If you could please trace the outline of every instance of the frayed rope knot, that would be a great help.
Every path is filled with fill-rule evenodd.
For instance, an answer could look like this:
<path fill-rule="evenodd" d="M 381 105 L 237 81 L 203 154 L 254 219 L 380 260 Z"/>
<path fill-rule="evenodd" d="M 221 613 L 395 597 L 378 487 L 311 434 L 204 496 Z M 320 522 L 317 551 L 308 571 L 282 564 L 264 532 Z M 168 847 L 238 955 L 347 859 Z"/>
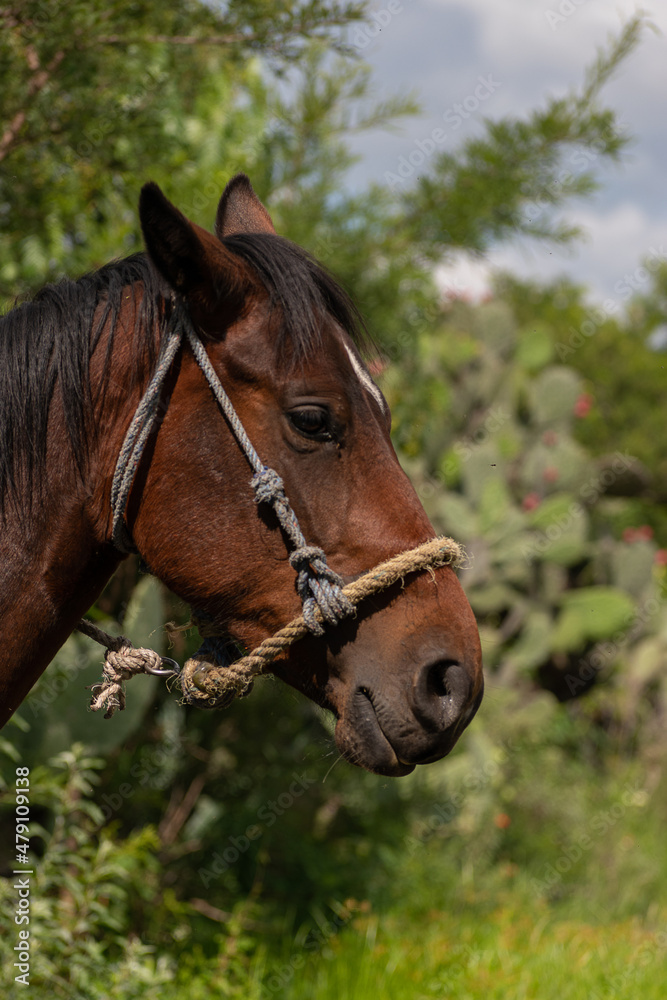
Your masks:
<path fill-rule="evenodd" d="M 191 621 L 198 629 L 203 638 L 202 644 L 197 651 L 187 662 L 195 684 L 200 667 L 205 673 L 212 665 L 219 674 L 229 678 L 230 683 L 225 685 L 225 689 L 215 698 L 214 708 L 226 708 L 237 698 L 247 697 L 252 691 L 254 684 L 254 677 L 242 674 L 233 681 L 232 676 L 227 674 L 228 669 L 234 665 L 230 657 L 232 646 L 220 637 L 209 633 L 213 624 L 193 613 Z M 239 647 L 233 647 L 237 652 Z"/>
<path fill-rule="evenodd" d="M 111 718 L 116 710 L 124 711 L 126 700 L 124 683 L 138 673 L 145 673 L 162 668 L 162 657 L 152 650 L 145 648 L 135 648 L 128 640 L 120 636 L 118 648 L 108 648 L 105 657 L 102 681 L 91 686 L 93 694 L 90 707 L 94 713 L 106 706 L 105 718 Z"/>
<path fill-rule="evenodd" d="M 269 467 L 265 466 L 253 475 L 251 481 L 251 485 L 255 493 L 255 498 L 257 503 L 263 502 L 264 503 L 274 504 L 276 501 L 287 500 L 284 490 L 284 484 L 282 479 L 275 470 Z"/>
<path fill-rule="evenodd" d="M 285 494 L 283 481 L 276 471 L 264 465 L 251 479 L 251 485 L 255 493 L 256 502 L 271 504 L 283 529 L 296 547 L 289 557 L 290 564 L 297 573 L 296 587 L 303 606 L 303 617 L 309 631 L 315 635 L 322 635 L 324 631 L 323 622 L 333 625 L 353 613 L 353 606 L 343 593 L 343 580 L 328 566 L 325 553 L 321 548 L 308 545 Z M 318 618 L 318 609 L 322 616 Z"/>
<path fill-rule="evenodd" d="M 90 707 L 95 713 L 106 706 L 105 718 L 111 718 L 115 712 L 124 710 L 126 702 L 124 683 L 138 673 L 153 673 L 163 675 L 176 672 L 172 670 L 164 670 L 165 658 L 149 648 L 135 648 L 125 636 L 113 636 L 103 630 L 90 621 L 82 620 L 76 625 L 77 630 L 106 648 L 102 680 L 89 688 L 93 692 Z M 174 661 L 168 661 L 176 668 Z"/>

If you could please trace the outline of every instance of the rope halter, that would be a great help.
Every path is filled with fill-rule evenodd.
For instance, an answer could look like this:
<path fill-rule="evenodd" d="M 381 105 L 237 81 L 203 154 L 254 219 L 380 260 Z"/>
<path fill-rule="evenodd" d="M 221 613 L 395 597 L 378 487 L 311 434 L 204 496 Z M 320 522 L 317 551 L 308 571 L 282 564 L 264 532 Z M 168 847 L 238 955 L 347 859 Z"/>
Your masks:
<path fill-rule="evenodd" d="M 162 670 L 163 659 L 151 650 L 135 650 L 124 637 L 114 638 L 82 621 L 76 628 L 107 646 L 103 681 L 96 686 L 91 707 L 95 712 L 106 705 L 106 718 L 125 705 L 123 682 L 138 672 L 177 674 L 185 702 L 208 708 L 224 707 L 236 696 L 245 696 L 251 691 L 253 678 L 289 645 L 309 633 L 321 637 L 327 625 L 334 626 L 354 613 L 359 600 L 385 589 L 406 574 L 447 564 L 459 565 L 463 556 L 461 547 L 450 538 L 433 539 L 408 552 L 397 555 L 346 586 L 339 575 L 328 566 L 324 550 L 307 543 L 277 472 L 262 463 L 209 359 L 203 343 L 194 330 L 184 302 L 175 298 L 155 371 L 131 421 L 116 464 L 111 491 L 113 544 L 123 553 L 137 552 L 125 520 L 127 503 L 142 455 L 157 421 L 163 384 L 185 337 L 232 432 L 254 473 L 250 481 L 257 502 L 270 505 L 292 547 L 289 561 L 296 574 L 296 588 L 302 603 L 302 614 L 244 658 L 230 664 L 225 655 L 224 643 L 200 623 L 204 643 L 179 673 L 177 664 Z"/>
<path fill-rule="evenodd" d="M 314 634 L 321 635 L 324 629 L 315 616 L 314 609 L 319 606 L 327 623 L 334 624 L 353 612 L 352 606 L 342 593 L 342 579 L 327 566 L 325 552 L 308 545 L 285 493 L 282 478 L 272 469 L 264 465 L 252 444 L 224 388 L 211 363 L 201 340 L 194 330 L 183 300 L 175 299 L 172 312 L 156 369 L 131 422 L 123 442 L 112 481 L 111 504 L 113 513 L 112 540 L 122 553 L 136 552 L 125 521 L 125 513 L 132 485 L 146 445 L 158 417 L 161 391 L 172 364 L 185 336 L 197 361 L 230 428 L 254 473 L 251 482 L 257 503 L 271 504 L 284 532 L 294 547 L 290 560 L 297 573 L 297 589 L 303 604 L 305 618 Z"/>

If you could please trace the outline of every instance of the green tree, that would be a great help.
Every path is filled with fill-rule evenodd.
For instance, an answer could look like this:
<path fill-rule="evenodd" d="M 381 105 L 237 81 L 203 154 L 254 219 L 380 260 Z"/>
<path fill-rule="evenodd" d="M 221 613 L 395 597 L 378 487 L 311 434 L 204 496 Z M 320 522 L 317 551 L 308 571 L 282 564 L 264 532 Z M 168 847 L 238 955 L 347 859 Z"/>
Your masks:
<path fill-rule="evenodd" d="M 189 181 L 191 198 L 200 200 L 234 170 L 254 165 L 264 152 L 261 142 L 268 116 L 264 70 L 280 75 L 299 60 L 307 46 L 318 39 L 329 49 L 347 51 L 340 34 L 344 26 L 362 15 L 363 3 L 242 0 L 217 7 L 202 2 L 161 5 L 151 2 L 123 3 L 29 0 L 0 9 L 0 145 L 0 296 L 10 300 L 66 270 L 75 273 L 135 245 L 137 189 L 145 179 Z M 202 155 L 209 177 L 198 171 Z"/>
<path fill-rule="evenodd" d="M 442 153 L 436 158 L 432 171 L 424 176 L 403 196 L 403 208 L 413 233 L 429 257 L 437 257 L 449 249 L 461 249 L 478 253 L 501 241 L 525 236 L 565 244 L 581 235 L 578 228 L 555 216 L 571 197 L 587 196 L 598 187 L 594 169 L 606 159 L 616 161 L 631 139 L 613 111 L 600 105 L 601 90 L 637 45 L 646 22 L 642 16 L 630 19 L 620 33 L 598 55 L 586 72 L 582 87 L 563 97 L 549 99 L 546 104 L 523 119 L 508 116 L 497 121 L 486 119 L 484 135 L 469 139 L 453 153 Z"/>

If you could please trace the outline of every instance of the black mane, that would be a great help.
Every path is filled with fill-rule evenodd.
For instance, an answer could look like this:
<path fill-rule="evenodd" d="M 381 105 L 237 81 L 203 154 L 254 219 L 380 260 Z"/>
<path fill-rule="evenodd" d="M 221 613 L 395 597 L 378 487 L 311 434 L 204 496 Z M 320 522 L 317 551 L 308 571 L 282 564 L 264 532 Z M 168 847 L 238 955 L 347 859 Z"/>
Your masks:
<path fill-rule="evenodd" d="M 321 345 L 322 317 L 328 312 L 348 334 L 359 347 L 367 347 L 367 338 L 362 318 L 353 302 L 332 276 L 314 257 L 301 247 L 278 235 L 263 233 L 259 234 L 239 234 L 223 238 L 222 242 L 225 247 L 248 263 L 257 274 L 270 295 L 271 305 L 280 307 L 282 314 L 282 336 L 290 342 L 297 357 L 306 356 Z"/>
<path fill-rule="evenodd" d="M 91 410 L 89 375 L 90 357 L 108 321 L 115 327 L 123 301 L 123 290 L 142 282 L 145 291 L 141 303 L 142 318 L 147 323 L 155 322 L 159 292 L 165 285 L 142 253 L 113 262 L 74 281 L 67 279 L 46 286 L 30 301 L 22 303 L 0 319 L 0 505 L 8 493 L 16 493 L 19 475 L 26 490 L 31 490 L 45 463 L 49 408 L 57 386 L 62 400 L 65 423 L 75 463 L 80 470 L 85 459 L 87 420 Z"/>
<path fill-rule="evenodd" d="M 19 483 L 30 495 L 45 466 L 49 409 L 56 387 L 61 397 L 72 459 L 80 472 L 85 464 L 87 435 L 95 430 L 88 426 L 92 405 L 89 372 L 90 358 L 107 323 L 114 329 L 129 286 L 142 285 L 143 291 L 135 333 L 151 328 L 162 319 L 164 298 L 171 293 L 144 252 L 111 263 L 76 280 L 66 280 L 45 286 L 32 301 L 21 304 L 0 319 L 0 514 L 8 494 L 18 498 Z M 270 296 L 271 305 L 280 307 L 283 313 L 282 336 L 293 344 L 295 357 L 306 355 L 320 346 L 323 313 L 329 312 L 360 347 L 364 340 L 364 328 L 355 306 L 329 273 L 305 251 L 281 237 L 265 234 L 226 237 L 222 242 L 255 270 Z M 140 349 L 149 351 L 152 338 L 146 338 Z M 107 365 L 112 341 L 110 336 L 107 351 Z"/>

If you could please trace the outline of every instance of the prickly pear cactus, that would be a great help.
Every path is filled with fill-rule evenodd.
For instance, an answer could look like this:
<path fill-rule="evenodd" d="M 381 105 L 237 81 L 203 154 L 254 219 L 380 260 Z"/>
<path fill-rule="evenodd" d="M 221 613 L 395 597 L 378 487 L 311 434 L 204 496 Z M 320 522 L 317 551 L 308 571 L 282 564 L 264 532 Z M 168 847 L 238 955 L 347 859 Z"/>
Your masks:
<path fill-rule="evenodd" d="M 577 372 L 555 361 L 554 338 L 544 323 L 517 331 L 506 304 L 490 303 L 477 307 L 455 302 L 432 340 L 423 339 L 422 352 L 428 372 L 426 386 L 442 385 L 438 393 L 421 394 L 418 362 L 410 372 L 390 372 L 385 387 L 399 420 L 396 437 L 407 457 L 405 465 L 436 528 L 464 542 L 470 558 L 460 577 L 480 623 L 486 666 L 510 682 L 523 676 L 554 692 L 560 700 L 578 697 L 599 682 L 613 683 L 620 673 L 638 697 L 650 687 L 666 688 L 667 608 L 664 600 L 667 553 L 660 551 L 646 526 L 621 529 L 632 517 L 632 502 L 623 497 L 628 479 L 637 476 L 635 459 L 621 454 L 595 458 L 580 445 L 573 434 L 578 420 L 584 420 L 595 402 Z M 449 410 L 428 408 L 433 397 L 448 401 Z"/>

